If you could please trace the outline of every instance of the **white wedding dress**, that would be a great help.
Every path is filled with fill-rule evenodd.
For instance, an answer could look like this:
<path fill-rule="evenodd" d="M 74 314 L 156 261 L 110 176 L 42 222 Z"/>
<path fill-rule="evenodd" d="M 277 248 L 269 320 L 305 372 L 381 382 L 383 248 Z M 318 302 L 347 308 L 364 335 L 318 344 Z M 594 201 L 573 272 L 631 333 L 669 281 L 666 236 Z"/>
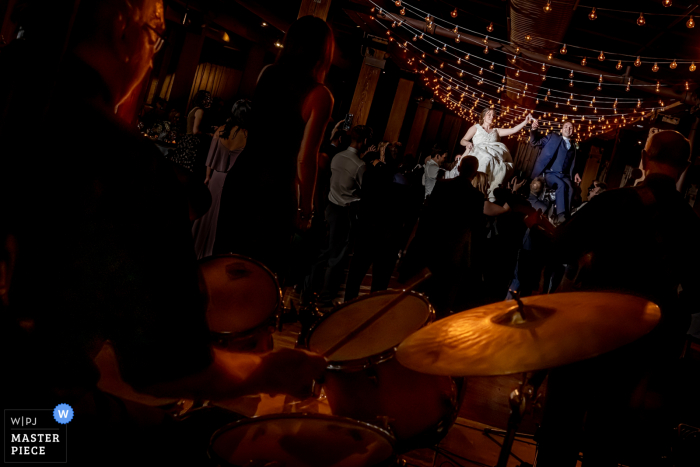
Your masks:
<path fill-rule="evenodd" d="M 489 182 L 489 189 L 488 193 L 489 201 L 495 201 L 495 197 L 493 194 L 494 189 L 498 188 L 500 184 L 506 184 L 509 180 L 513 173 L 513 163 L 511 155 L 505 145 L 500 142 L 500 137 L 497 130 L 493 129 L 490 133 L 486 132 L 481 125 L 476 124 L 477 129 L 475 134 L 472 139 L 473 147 L 469 153 L 463 155 L 470 155 L 476 157 L 479 161 L 479 166 L 478 171 L 486 174 Z"/>

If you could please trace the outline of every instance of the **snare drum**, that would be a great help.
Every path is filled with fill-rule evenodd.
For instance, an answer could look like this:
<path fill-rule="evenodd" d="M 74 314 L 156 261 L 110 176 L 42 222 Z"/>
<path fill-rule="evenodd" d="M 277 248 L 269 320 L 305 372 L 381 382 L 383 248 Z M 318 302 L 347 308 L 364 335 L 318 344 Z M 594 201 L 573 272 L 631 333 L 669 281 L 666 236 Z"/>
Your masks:
<path fill-rule="evenodd" d="M 209 448 L 209 455 L 219 466 L 254 467 L 362 467 L 395 465 L 394 440 L 388 432 L 377 427 L 361 422 L 328 415 L 310 414 L 286 414 L 247 419 L 230 424 L 217 431 L 212 437 Z"/>
<path fill-rule="evenodd" d="M 408 336 L 434 319 L 434 311 L 428 300 L 418 293 L 410 293 L 407 297 L 330 357 L 323 388 L 333 414 L 382 425 L 387 422 L 397 440 L 398 448 L 433 445 L 444 436 L 456 418 L 458 407 L 458 391 L 453 378 L 419 373 L 402 366 L 394 357 L 396 347 Z M 308 349 L 322 354 L 368 318 L 396 297 L 397 292 L 385 291 L 358 298 L 349 302 L 323 318 L 312 328 L 305 342 Z"/>
<path fill-rule="evenodd" d="M 208 324 L 216 345 L 232 351 L 263 352 L 272 350 L 272 334 L 282 304 L 282 293 L 274 274 L 261 263 L 241 255 L 226 254 L 204 258 L 199 262 L 200 276 L 200 286 L 208 299 L 206 314 Z"/>

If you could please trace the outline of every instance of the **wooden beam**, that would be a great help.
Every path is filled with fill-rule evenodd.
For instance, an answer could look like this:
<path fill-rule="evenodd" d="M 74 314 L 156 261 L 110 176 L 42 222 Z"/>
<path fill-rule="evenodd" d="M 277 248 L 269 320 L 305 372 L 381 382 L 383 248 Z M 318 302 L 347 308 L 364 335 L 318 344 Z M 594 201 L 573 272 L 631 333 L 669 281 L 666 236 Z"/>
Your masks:
<path fill-rule="evenodd" d="M 373 56 L 366 56 L 359 75 L 349 112 L 354 115 L 352 125 L 365 125 L 367 120 L 379 77 L 385 64 L 384 56 L 386 52 L 375 50 Z"/>
<path fill-rule="evenodd" d="M 298 16 L 299 19 L 304 16 L 311 15 L 322 19 L 326 21 L 328 13 L 330 6 L 331 0 L 302 0 L 301 5 Z"/>
<path fill-rule="evenodd" d="M 412 154 L 418 156 L 417 152 L 419 148 L 425 126 L 432 104 L 428 98 L 419 103 L 412 125 L 409 138 L 405 150 L 405 154 Z"/>
<path fill-rule="evenodd" d="M 403 78 L 400 78 L 387 125 L 384 135 L 383 140 L 393 142 L 398 141 L 413 88 L 414 82 Z"/>

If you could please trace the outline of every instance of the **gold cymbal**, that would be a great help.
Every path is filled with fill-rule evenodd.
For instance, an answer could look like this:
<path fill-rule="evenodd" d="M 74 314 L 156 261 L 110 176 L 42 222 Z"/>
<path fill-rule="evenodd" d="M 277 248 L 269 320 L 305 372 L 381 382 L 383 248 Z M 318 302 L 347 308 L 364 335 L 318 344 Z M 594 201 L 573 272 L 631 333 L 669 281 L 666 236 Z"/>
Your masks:
<path fill-rule="evenodd" d="M 523 298 L 524 310 L 521 314 L 516 301 L 499 302 L 459 313 L 431 324 L 412 334 L 399 345 L 396 355 L 401 364 L 411 369 L 428 374 L 459 376 L 478 376 L 501 375 L 551 368 L 593 357 L 630 343 L 651 331 L 660 320 L 660 308 L 653 303 L 638 297 L 616 293 L 594 292 L 576 292 L 536 296 Z"/>

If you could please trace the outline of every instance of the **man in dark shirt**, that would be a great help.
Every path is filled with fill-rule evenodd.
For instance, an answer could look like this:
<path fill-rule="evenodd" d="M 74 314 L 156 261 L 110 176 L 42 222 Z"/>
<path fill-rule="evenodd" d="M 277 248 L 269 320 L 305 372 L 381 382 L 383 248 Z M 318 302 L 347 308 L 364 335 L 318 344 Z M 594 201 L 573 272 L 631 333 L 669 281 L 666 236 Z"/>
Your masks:
<path fill-rule="evenodd" d="M 621 425 L 624 410 L 636 385 L 648 371 L 664 367 L 677 358 L 692 313 L 700 311 L 697 299 L 700 289 L 700 219 L 676 190 L 675 184 L 688 165 L 691 144 L 675 130 L 656 133 L 648 142 L 642 154 L 647 177 L 641 186 L 608 191 L 598 195 L 557 231 L 552 261 L 561 264 L 579 264 L 578 276 L 561 285 L 564 290 L 597 290 L 621 292 L 643 297 L 659 305 L 664 318 L 656 330 L 634 343 L 599 357 L 550 372 L 538 466 L 574 466 L 580 447 L 576 443 L 577 433 L 586 413 L 586 433 L 591 441 L 583 455 L 590 465 L 618 465 L 620 444 L 619 433 L 629 431 L 634 427 Z M 644 457 L 649 447 L 638 437 L 634 451 Z"/>
<path fill-rule="evenodd" d="M 64 402 L 75 408 L 74 443 L 86 443 L 89 450 L 113 444 L 109 435 L 102 436 L 92 448 L 86 441 L 91 432 L 98 438 L 104 427 L 114 426 L 103 394 L 95 388 L 99 374 L 92 360 L 107 339 L 113 344 L 123 379 L 138 391 L 165 397 L 217 400 L 261 392 L 295 392 L 301 395 L 325 365 L 322 358 L 297 351 L 259 355 L 234 354 L 212 349 L 205 316 L 205 297 L 200 295 L 190 222 L 208 208 L 205 185 L 194 182 L 162 157 L 157 149 L 115 118 L 114 109 L 125 100 L 152 65 L 152 58 L 162 41 L 165 8 L 160 0 L 82 0 L 76 19 L 69 56 L 64 59 L 58 78 L 58 93 L 41 120 L 21 122 L 30 129 L 42 128 L 42 136 L 56 151 L 47 151 L 43 145 L 25 144 L 31 132 L 4 141 L 0 183 L 2 227 L 9 242 L 3 242 L 4 258 L 17 258 L 14 262 L 3 261 L 0 270 L 14 269 L 10 284 L 0 287 L 3 297 L 4 367 L 13 373 L 4 407 L 49 408 Z M 2 68 L 21 74 L 21 63 Z M 106 456 L 129 452 L 128 444 Z M 76 122 L 83 122 L 78 132 Z"/>

